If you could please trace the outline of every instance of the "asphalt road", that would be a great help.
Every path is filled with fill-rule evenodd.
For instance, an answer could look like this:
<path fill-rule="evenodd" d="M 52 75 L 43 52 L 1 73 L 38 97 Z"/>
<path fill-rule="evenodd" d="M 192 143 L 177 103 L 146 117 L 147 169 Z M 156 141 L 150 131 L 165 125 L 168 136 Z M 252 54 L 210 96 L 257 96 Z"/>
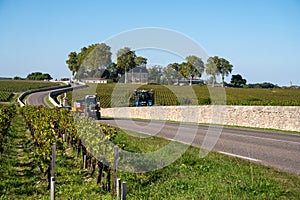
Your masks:
<path fill-rule="evenodd" d="M 134 120 L 118 119 L 102 119 L 101 122 L 120 127 L 125 130 L 130 130 L 148 135 L 153 135 L 189 144 L 225 154 L 259 163 L 295 174 L 300 175 L 300 135 L 256 130 L 230 128 L 216 127 L 212 127 L 200 125 L 168 122 Z M 40 92 L 29 95 L 27 99 L 27 104 L 32 105 L 41 105 L 46 106 L 45 97 L 49 94 L 49 90 L 45 92 Z"/>
<path fill-rule="evenodd" d="M 48 106 L 48 103 L 47 105 L 45 98 L 46 100 L 46 96 L 48 96 L 50 91 L 43 91 L 45 92 L 41 92 L 33 93 L 31 94 L 27 97 L 26 102 L 28 105 L 32 105 L 37 106 L 37 105 Z"/>
<path fill-rule="evenodd" d="M 40 92 L 36 92 L 29 95 L 26 100 L 26 104 L 31 105 L 37 105 L 48 106 L 48 104 L 46 102 L 46 98 L 49 94 L 51 92 L 64 90 L 68 89 L 72 90 L 73 89 L 78 89 L 82 87 L 81 85 L 72 85 L 71 87 L 67 88 L 62 88 L 51 90 Z"/>
<path fill-rule="evenodd" d="M 293 134 L 245 129 L 227 128 L 189 124 L 166 122 L 134 120 L 118 119 L 102 119 L 101 122 L 120 127 L 125 130 L 135 131 L 149 135 L 153 135 L 162 137 L 173 140 L 182 142 L 207 149 L 211 149 L 214 151 L 248 160 L 272 167 L 295 174 L 300 175 L 300 135 Z"/>

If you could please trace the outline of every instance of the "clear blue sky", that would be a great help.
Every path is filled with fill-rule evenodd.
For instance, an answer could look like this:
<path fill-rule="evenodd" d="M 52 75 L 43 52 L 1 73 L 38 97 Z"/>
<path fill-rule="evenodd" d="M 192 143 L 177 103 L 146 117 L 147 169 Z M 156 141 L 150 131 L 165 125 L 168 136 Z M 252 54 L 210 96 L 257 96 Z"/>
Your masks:
<path fill-rule="evenodd" d="M 95 43 L 100 43 L 113 35 L 130 29 L 148 27 L 158 27 L 170 29 L 183 33 L 201 45 L 210 56 L 216 55 L 226 58 L 234 65 L 233 75 L 239 73 L 251 83 L 267 81 L 281 85 L 289 85 L 290 81 L 300 86 L 300 0 L 209 0 L 205 1 L 197 0 L 173 1 L 152 0 L 104 1 L 81 1 L 53 0 L 49 1 L 31 0 L 0 0 L 0 70 L 0 77 L 11 77 L 18 76 L 25 77 L 29 72 L 38 71 L 50 73 L 54 78 L 69 77 L 70 73 L 65 62 L 70 51 L 78 51 L 84 46 Z M 231 76 L 226 79 L 229 81 Z"/>

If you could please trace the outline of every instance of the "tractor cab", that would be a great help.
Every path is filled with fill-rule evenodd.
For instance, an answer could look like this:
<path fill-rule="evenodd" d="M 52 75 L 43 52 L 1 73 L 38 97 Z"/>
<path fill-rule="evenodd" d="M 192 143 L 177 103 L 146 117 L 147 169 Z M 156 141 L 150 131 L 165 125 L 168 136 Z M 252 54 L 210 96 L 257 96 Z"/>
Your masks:
<path fill-rule="evenodd" d="M 100 117 L 100 106 L 98 101 L 97 103 L 97 99 L 95 95 L 86 95 L 85 98 L 85 103 L 84 112 L 85 116 L 95 118 L 93 119 L 98 119 L 99 121 Z"/>
<path fill-rule="evenodd" d="M 134 93 L 134 102 L 135 106 L 152 106 L 154 103 L 154 92 L 153 90 L 147 91 L 149 90 L 135 90 Z"/>

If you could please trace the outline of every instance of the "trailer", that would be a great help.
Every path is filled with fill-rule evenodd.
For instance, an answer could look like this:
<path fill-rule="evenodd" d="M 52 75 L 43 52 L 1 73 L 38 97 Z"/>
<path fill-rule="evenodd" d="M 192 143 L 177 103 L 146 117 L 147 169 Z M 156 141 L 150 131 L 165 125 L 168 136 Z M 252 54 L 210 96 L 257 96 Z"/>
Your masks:
<path fill-rule="evenodd" d="M 98 103 L 96 95 L 86 95 L 84 100 L 75 101 L 73 102 L 72 111 L 82 113 L 84 114 L 84 116 L 93 118 L 97 120 L 100 120 L 101 118 L 101 109 L 99 101 Z"/>

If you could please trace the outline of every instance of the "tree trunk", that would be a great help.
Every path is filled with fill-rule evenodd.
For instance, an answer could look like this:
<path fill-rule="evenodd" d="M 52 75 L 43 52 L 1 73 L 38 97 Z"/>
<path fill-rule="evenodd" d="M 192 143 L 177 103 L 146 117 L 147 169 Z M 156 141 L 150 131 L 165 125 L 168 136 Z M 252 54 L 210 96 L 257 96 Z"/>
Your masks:
<path fill-rule="evenodd" d="M 224 75 L 222 75 L 222 87 L 224 87 Z"/>

